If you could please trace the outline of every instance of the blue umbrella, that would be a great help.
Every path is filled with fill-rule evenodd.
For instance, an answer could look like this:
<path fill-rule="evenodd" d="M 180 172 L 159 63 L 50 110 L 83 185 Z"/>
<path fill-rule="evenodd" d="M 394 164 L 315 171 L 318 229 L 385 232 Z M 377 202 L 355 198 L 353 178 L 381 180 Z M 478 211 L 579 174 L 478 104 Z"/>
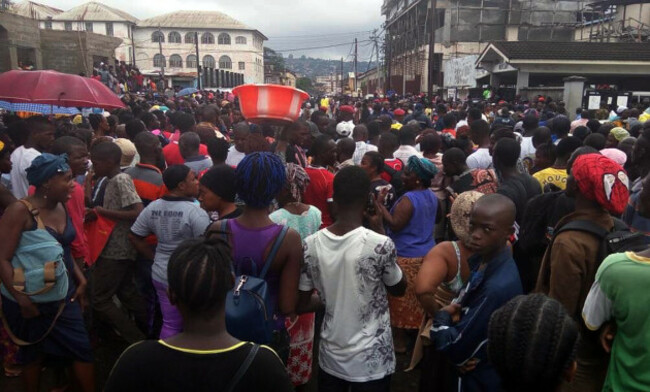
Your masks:
<path fill-rule="evenodd" d="M 191 87 L 190 87 L 183 89 L 177 93 L 177 96 L 185 96 L 193 94 L 198 92 L 199 90 L 195 88 Z"/>
<path fill-rule="evenodd" d="M 75 107 L 61 107 L 53 105 L 42 104 L 24 103 L 12 103 L 4 101 L 0 101 L 0 108 L 10 111 L 17 112 L 26 112 L 44 114 L 48 115 L 50 114 L 75 115 L 81 112 Z"/>

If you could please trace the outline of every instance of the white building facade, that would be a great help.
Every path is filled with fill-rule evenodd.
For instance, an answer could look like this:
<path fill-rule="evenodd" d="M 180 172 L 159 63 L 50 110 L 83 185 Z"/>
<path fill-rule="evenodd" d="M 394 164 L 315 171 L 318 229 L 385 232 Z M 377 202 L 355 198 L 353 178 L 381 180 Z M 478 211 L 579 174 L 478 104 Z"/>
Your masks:
<path fill-rule="evenodd" d="M 196 78 L 198 64 L 202 70 L 202 82 L 203 87 L 222 86 L 233 83 L 219 83 L 218 79 L 225 73 L 241 74 L 243 83 L 264 83 L 263 44 L 267 38 L 260 32 L 220 12 L 200 11 L 180 11 L 143 20 L 138 23 L 134 36 L 136 44 L 136 64 L 144 74 L 163 73 L 171 78 L 174 85 L 186 85 L 183 81 Z M 197 37 L 199 57 L 196 56 L 197 45 L 195 44 Z"/>
<path fill-rule="evenodd" d="M 133 38 L 135 26 L 138 21 L 135 17 L 125 12 L 113 8 L 97 2 L 88 2 L 66 11 L 39 21 L 40 28 L 45 29 L 49 29 L 73 31 L 86 31 L 98 34 L 116 37 L 123 40 L 122 44 L 116 49 L 115 56 L 117 60 L 132 64 L 134 57 L 134 42 Z"/>

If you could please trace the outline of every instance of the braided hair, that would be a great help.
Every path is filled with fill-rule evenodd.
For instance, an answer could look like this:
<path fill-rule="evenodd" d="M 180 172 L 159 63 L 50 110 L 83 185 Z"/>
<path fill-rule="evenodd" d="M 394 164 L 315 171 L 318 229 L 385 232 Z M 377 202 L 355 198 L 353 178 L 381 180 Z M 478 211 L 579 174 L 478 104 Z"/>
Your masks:
<path fill-rule="evenodd" d="M 236 171 L 236 187 L 238 195 L 247 205 L 256 208 L 265 208 L 269 206 L 273 200 L 283 187 L 286 181 L 286 171 L 284 165 L 281 160 L 277 155 L 267 152 L 255 152 L 247 155 L 238 165 Z"/>
<path fill-rule="evenodd" d="M 231 251 L 228 242 L 218 236 L 214 236 L 206 239 L 196 239 L 188 240 L 180 244 L 171 255 L 167 270 L 169 290 L 176 303 L 182 303 L 192 314 L 200 314 L 209 315 L 223 308 L 227 292 L 233 288 L 234 282 L 230 266 L 232 262 Z"/>
<path fill-rule="evenodd" d="M 517 391 L 542 392 L 555 390 L 561 383 L 564 373 L 572 364 L 575 358 L 579 335 L 578 326 L 558 301 L 541 294 L 534 294 L 526 296 L 517 296 L 492 314 L 488 328 L 488 344 L 487 351 L 489 359 L 498 373 L 505 391 Z"/>

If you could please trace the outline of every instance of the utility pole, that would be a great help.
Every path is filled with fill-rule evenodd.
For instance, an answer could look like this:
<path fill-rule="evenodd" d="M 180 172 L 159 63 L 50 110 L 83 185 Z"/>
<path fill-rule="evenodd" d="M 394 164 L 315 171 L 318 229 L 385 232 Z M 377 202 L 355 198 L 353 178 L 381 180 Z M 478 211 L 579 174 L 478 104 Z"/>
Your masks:
<path fill-rule="evenodd" d="M 198 32 L 195 32 L 194 35 L 195 46 L 196 56 L 197 78 L 197 85 L 199 90 L 203 89 L 202 88 L 201 73 L 201 68 L 199 60 L 199 49 Z"/>
<path fill-rule="evenodd" d="M 391 90 L 391 77 L 392 49 L 392 38 L 391 33 L 388 29 L 387 34 L 387 42 L 386 47 L 387 61 L 384 61 L 387 63 L 387 67 L 386 88 L 385 93 L 386 93 Z"/>
<path fill-rule="evenodd" d="M 341 94 L 345 93 L 344 92 L 344 79 L 343 68 L 343 64 L 344 60 L 342 56 L 340 65 L 341 83 Z"/>
<path fill-rule="evenodd" d="M 357 71 L 358 53 L 358 41 L 356 37 L 354 40 L 354 84 L 353 82 L 354 90 L 354 94 L 358 93 L 357 92 L 357 79 L 358 75 Z"/>
<path fill-rule="evenodd" d="M 158 38 L 159 48 L 159 53 L 161 57 L 162 61 L 161 66 L 161 75 L 163 79 L 163 83 L 164 83 L 165 69 L 165 62 L 166 60 L 163 54 L 162 49 L 162 32 L 159 28 L 158 32 L 159 32 Z"/>
<path fill-rule="evenodd" d="M 435 53 L 435 31 L 437 27 L 436 12 L 436 8 L 437 4 L 436 0 L 430 0 L 429 16 L 428 17 L 431 22 L 429 29 L 430 29 L 429 34 L 428 62 L 428 77 L 427 84 L 428 96 L 431 101 L 433 97 L 434 76 L 436 75 L 435 69 L 435 59 L 434 61 Z"/>

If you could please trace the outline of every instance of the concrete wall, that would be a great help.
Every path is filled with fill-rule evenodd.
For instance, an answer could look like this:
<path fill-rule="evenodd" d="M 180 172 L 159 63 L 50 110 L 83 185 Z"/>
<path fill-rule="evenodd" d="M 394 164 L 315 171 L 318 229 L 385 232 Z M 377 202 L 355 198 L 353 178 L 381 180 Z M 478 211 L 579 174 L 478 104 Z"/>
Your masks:
<path fill-rule="evenodd" d="M 35 69 L 43 69 L 39 38 L 38 22 L 32 19 L 8 13 L 0 13 L 0 72 L 17 69 L 20 62 L 28 61 L 33 63 Z"/>
<path fill-rule="evenodd" d="M 115 49 L 122 43 L 122 39 L 114 37 L 110 37 L 92 33 L 73 31 L 49 30 L 40 30 L 43 64 L 45 68 L 67 73 L 76 73 L 84 72 L 88 75 L 92 74 L 93 67 L 93 63 L 99 59 L 108 60 L 111 64 L 114 60 Z"/>
<path fill-rule="evenodd" d="M 131 38 L 134 24 L 126 22 L 108 22 L 113 24 L 113 37 L 121 38 L 124 41 L 116 48 L 115 53 L 112 57 L 127 63 L 132 63 L 133 57 L 133 48 Z M 107 22 L 88 21 L 87 23 L 92 23 L 92 33 L 107 36 Z M 71 21 L 72 27 L 72 31 L 86 31 L 86 21 Z M 52 21 L 52 30 L 65 30 L 66 21 Z M 44 28 L 44 23 L 42 20 L 40 23 L 41 28 Z"/>

